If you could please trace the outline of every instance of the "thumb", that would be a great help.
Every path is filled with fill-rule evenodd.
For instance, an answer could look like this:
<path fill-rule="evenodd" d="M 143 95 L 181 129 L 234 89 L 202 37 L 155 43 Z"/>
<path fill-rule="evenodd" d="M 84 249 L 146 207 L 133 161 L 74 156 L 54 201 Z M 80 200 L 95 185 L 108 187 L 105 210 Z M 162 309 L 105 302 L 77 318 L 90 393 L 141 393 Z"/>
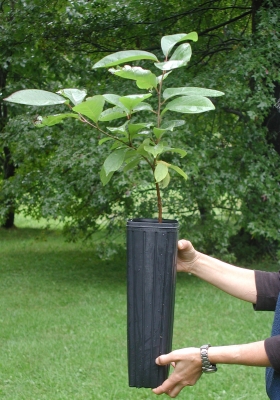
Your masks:
<path fill-rule="evenodd" d="M 163 365 L 170 364 L 172 360 L 170 356 L 170 354 L 166 354 L 168 355 L 161 355 L 158 357 L 157 357 L 155 361 L 157 365 Z"/>
<path fill-rule="evenodd" d="M 178 241 L 178 249 L 181 250 L 188 250 L 192 248 L 192 246 L 191 242 L 185 239 L 182 239 Z"/>

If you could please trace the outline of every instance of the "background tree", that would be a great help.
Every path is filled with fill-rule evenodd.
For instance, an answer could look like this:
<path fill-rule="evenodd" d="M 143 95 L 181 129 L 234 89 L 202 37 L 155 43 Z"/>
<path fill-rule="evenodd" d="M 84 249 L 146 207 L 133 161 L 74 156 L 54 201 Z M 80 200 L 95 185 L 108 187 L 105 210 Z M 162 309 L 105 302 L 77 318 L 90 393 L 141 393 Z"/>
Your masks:
<path fill-rule="evenodd" d="M 165 193 L 166 215 L 171 214 L 180 219 L 181 234 L 189 237 L 203 250 L 213 254 L 238 255 L 247 242 L 251 254 L 255 255 L 252 244 L 257 243 L 261 252 L 274 252 L 279 244 L 279 118 L 280 114 L 275 106 L 279 97 L 279 6 L 276 1 L 157 1 L 132 1 L 127 2 L 97 1 L 54 1 L 52 5 L 34 1 L 16 3 L 5 1 L 1 12 L 5 19 L 5 33 L 0 45 L 6 79 L 6 88 L 2 97 L 20 88 L 38 88 L 50 90 L 73 86 L 87 89 L 89 94 L 109 93 L 119 81 L 100 71 L 93 71 L 91 67 L 96 60 L 107 53 L 131 48 L 157 51 L 160 36 L 181 32 L 198 31 L 199 41 L 192 47 L 194 52 L 191 63 L 173 83 L 177 87 L 189 84 L 221 90 L 227 94 L 216 103 L 217 111 L 212 114 L 187 118 L 187 124 L 181 132 L 180 140 L 189 155 L 186 161 L 177 160 L 179 166 L 188 172 L 189 180 L 184 184 L 175 180 Z M 3 148 L 9 148 L 11 158 L 16 166 L 15 176 L 2 185 L 2 216 L 11 207 L 24 206 L 26 212 L 35 216 L 56 217 L 67 221 L 66 227 L 76 238 L 79 232 L 88 235 L 98 226 L 97 221 L 121 221 L 131 216 L 152 215 L 155 209 L 153 201 L 141 202 L 141 192 L 152 190 L 143 175 L 141 187 L 134 186 L 128 174 L 117 175 L 116 184 L 103 188 L 97 178 L 102 155 L 96 152 L 95 145 L 97 138 L 85 128 L 82 132 L 76 125 L 63 125 L 38 131 L 15 115 L 27 112 L 19 107 L 9 106 L 10 122 L 6 126 L 7 118 L 2 113 L 2 135 L 3 161 L 7 159 Z M 45 110 L 30 109 L 28 119 Z M 8 57 L 7 48 L 14 54 Z M 12 17 L 18 24 L 10 24 Z M 124 95 L 127 90 L 122 80 Z M 5 36 L 10 46 L 5 45 Z"/>

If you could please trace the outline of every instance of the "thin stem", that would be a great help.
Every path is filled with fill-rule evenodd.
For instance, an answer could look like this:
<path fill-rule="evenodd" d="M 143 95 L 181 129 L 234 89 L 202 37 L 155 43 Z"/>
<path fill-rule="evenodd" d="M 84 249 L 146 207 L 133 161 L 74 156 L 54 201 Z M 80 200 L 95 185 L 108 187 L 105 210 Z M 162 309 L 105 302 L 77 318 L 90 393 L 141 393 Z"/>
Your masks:
<path fill-rule="evenodd" d="M 163 71 L 162 76 L 162 78 L 160 82 L 159 89 L 157 93 L 158 93 L 158 102 L 157 119 L 157 127 L 159 128 L 161 124 L 161 119 L 160 115 L 161 107 L 161 98 L 162 88 L 164 76 L 166 71 Z"/>
<path fill-rule="evenodd" d="M 158 211 L 158 222 L 161 223 L 162 223 L 162 206 L 161 195 L 159 185 L 160 184 L 156 182 L 155 184 L 156 184 L 157 197 Z"/>
<path fill-rule="evenodd" d="M 157 92 L 158 96 L 158 101 L 157 120 L 157 127 L 160 128 L 161 122 L 161 118 L 160 114 L 161 110 L 161 100 L 162 88 L 164 76 L 166 71 L 163 71 L 161 79 L 159 86 L 159 88 Z M 155 181 L 157 195 L 158 215 L 158 222 L 161 223 L 162 223 L 162 203 L 160 190 L 159 183 Z M 154 162 L 153 171 L 154 173 L 156 166 L 157 160 L 155 157 Z M 156 141 L 157 144 L 160 140 L 160 139 Z"/>
<path fill-rule="evenodd" d="M 94 128 L 98 130 L 98 131 L 111 138 L 122 143 L 123 144 L 129 147 L 133 147 L 132 145 L 128 144 L 122 140 L 115 136 L 110 134 L 107 132 L 103 130 L 97 125 L 95 125 L 88 121 L 83 115 L 79 114 L 81 122 L 85 123 Z"/>
<path fill-rule="evenodd" d="M 85 118 L 85 117 L 80 114 L 79 114 L 81 122 L 85 123 L 98 130 L 98 131 L 111 138 L 134 150 L 136 150 L 136 149 L 131 142 L 127 143 L 115 136 L 114 136 L 103 130 L 97 125 L 92 124 L 92 123 Z M 146 157 L 143 155 L 141 155 L 144 160 L 145 160 L 150 166 L 154 171 L 154 166 L 152 162 Z"/>

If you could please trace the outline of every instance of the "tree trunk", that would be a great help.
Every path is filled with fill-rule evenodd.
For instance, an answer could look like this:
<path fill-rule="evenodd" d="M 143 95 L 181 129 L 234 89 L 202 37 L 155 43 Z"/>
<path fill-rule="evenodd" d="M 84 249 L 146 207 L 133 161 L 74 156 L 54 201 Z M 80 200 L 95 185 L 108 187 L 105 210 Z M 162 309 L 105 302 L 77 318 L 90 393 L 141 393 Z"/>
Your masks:
<path fill-rule="evenodd" d="M 267 128 L 268 132 L 267 137 L 267 142 L 273 145 L 277 153 L 280 155 L 280 101 L 280 86 L 279 82 L 274 82 L 275 87 L 274 91 L 275 99 L 275 105 L 271 107 L 271 108 L 265 119 L 264 118 L 263 126 Z M 266 9 L 279 7 L 279 0 L 273 0 L 269 2 L 266 0 L 252 0 L 252 34 L 257 33 L 258 29 L 258 14 L 257 14 L 261 7 Z M 280 67 L 279 61 L 275 59 L 275 63 Z M 252 87 L 254 84 L 252 81 Z"/>
<path fill-rule="evenodd" d="M 13 163 L 10 150 L 8 147 L 4 146 L 2 153 L 2 158 L 1 156 L 2 163 L 3 179 L 5 180 L 10 178 L 14 176 L 15 172 L 15 167 Z M 14 209 L 14 199 L 2 199 L 2 201 L 5 201 L 5 208 L 8 203 L 8 209 L 5 221 L 2 226 L 3 227 L 8 229 L 14 227 L 14 218 L 15 214 Z M 3 130 L 7 122 L 8 118 L 7 106 L 4 103 L 0 103 L 0 135 Z M 7 70 L 0 69 L 0 89 L 4 91 L 6 84 Z"/>

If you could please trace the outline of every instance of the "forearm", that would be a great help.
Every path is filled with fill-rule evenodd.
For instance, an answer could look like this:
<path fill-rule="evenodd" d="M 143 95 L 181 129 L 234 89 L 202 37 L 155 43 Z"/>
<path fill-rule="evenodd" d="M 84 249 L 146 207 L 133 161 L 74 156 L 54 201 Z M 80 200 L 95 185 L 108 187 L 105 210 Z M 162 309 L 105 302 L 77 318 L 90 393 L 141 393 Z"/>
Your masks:
<path fill-rule="evenodd" d="M 172 397 L 176 397 L 185 386 L 191 386 L 195 384 L 202 374 L 202 362 L 199 348 L 186 348 L 184 349 L 176 350 L 166 355 L 161 355 L 156 360 L 157 365 L 166 365 L 171 363 L 175 368 L 173 372 L 163 384 L 157 388 L 153 389 L 154 393 L 159 395 L 165 393 Z M 213 347 L 209 347 L 208 352 L 208 357 L 211 364 L 233 364 L 264 367 L 271 366 L 265 350 L 264 341 L 261 341 L 247 344 Z"/>
<path fill-rule="evenodd" d="M 264 347 L 264 341 L 238 345 L 211 347 L 208 350 L 208 356 L 211 363 L 216 364 L 236 364 L 250 366 L 254 366 L 265 367 L 270 366 L 270 363 Z"/>
<path fill-rule="evenodd" d="M 256 298 L 257 294 L 255 280 L 255 275 L 253 270 L 249 270 L 242 268 L 233 266 L 217 259 L 208 256 L 202 253 L 197 253 L 199 256 L 195 262 L 190 272 L 196 276 L 204 280 L 229 294 L 238 298 L 252 303 L 256 303 Z"/>

